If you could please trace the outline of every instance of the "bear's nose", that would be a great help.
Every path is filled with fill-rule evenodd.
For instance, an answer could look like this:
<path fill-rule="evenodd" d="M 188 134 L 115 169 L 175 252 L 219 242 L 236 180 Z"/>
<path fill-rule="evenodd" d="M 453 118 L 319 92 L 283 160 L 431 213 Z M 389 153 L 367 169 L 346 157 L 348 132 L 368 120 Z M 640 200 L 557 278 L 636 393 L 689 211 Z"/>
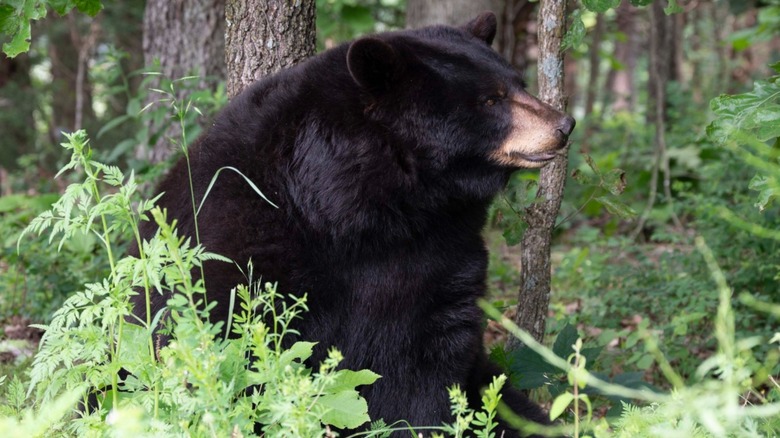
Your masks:
<path fill-rule="evenodd" d="M 576 125 L 576 121 L 571 116 L 565 115 L 559 123 L 557 128 L 566 138 L 570 135 Z"/>

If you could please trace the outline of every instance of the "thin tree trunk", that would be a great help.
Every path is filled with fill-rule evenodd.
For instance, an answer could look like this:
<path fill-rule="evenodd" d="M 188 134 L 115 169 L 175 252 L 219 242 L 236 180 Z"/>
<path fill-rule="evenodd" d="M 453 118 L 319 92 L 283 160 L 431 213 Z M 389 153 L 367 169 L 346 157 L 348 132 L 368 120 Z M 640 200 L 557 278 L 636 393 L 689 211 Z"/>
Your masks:
<path fill-rule="evenodd" d="M 406 27 L 411 28 L 417 28 L 425 26 L 441 24 L 456 25 L 463 24 L 486 10 L 493 11 L 499 17 L 504 9 L 505 0 L 440 0 L 436 1 L 424 0 L 407 0 Z M 499 26 L 497 30 L 497 35 L 501 35 L 503 31 L 503 20 L 498 20 Z"/>
<path fill-rule="evenodd" d="M 603 14 L 597 14 L 595 27 L 592 34 L 591 45 L 589 49 L 589 81 L 587 89 L 585 105 L 585 117 L 587 118 L 591 116 L 596 102 L 600 69 L 600 47 L 605 28 L 605 20 Z"/>
<path fill-rule="evenodd" d="M 227 0 L 226 9 L 227 22 L 225 59 L 228 67 L 227 84 L 228 95 L 232 97 L 236 95 L 248 85 L 264 76 L 269 75 L 307 59 L 315 53 L 315 0 L 302 0 L 294 2 L 287 0 Z"/>
<path fill-rule="evenodd" d="M 636 107 L 635 74 L 639 44 L 639 35 L 635 21 L 636 11 L 627 0 L 623 0 L 616 11 L 616 19 L 618 31 L 625 35 L 626 41 L 615 41 L 614 57 L 620 62 L 622 69 L 611 68 L 607 78 L 607 86 L 610 91 L 604 95 L 611 99 L 611 109 L 615 112 L 624 111 L 633 111 Z M 604 107 L 605 109 L 610 103 L 605 100 Z"/>
<path fill-rule="evenodd" d="M 26 52 L 13 58 L 7 57 L 4 53 L 0 53 L 0 126 L 2 126 L 2 135 L 0 135 L 0 196 L 10 193 L 7 170 L 15 170 L 19 168 L 18 157 L 33 152 L 35 141 L 35 126 L 33 114 L 36 106 L 35 95 L 30 74 L 31 64 L 29 56 Z"/>
<path fill-rule="evenodd" d="M 160 71 L 165 78 L 176 79 L 190 75 L 196 75 L 202 78 L 199 87 L 205 89 L 208 85 L 205 77 L 225 78 L 224 52 L 225 16 L 225 0 L 147 0 L 144 16 L 144 34 L 143 38 L 144 60 L 146 66 L 152 66 L 155 61 L 159 61 Z M 181 134 L 177 124 L 167 121 L 162 125 L 156 125 L 151 120 L 149 128 L 150 132 L 164 131 L 150 148 L 142 146 L 136 151 L 137 158 L 155 162 L 160 161 L 168 157 L 172 152 L 169 139 L 178 139 Z M 158 100 L 161 96 L 153 94 L 149 96 L 150 101 Z M 159 84 L 154 83 L 151 88 L 157 88 Z"/>
<path fill-rule="evenodd" d="M 671 192 L 671 181 L 669 161 L 665 136 L 666 84 L 674 71 L 673 64 L 670 60 L 674 59 L 674 50 L 669 44 L 667 32 L 669 28 L 666 24 L 676 22 L 668 19 L 659 3 L 654 3 L 650 9 L 650 63 L 649 67 L 650 75 L 649 85 L 654 97 L 653 102 L 652 120 L 655 125 L 654 158 L 650 188 L 647 204 L 632 234 L 632 238 L 636 238 L 643 230 L 645 223 L 653 208 L 657 197 L 657 188 L 659 173 L 663 171 L 663 191 L 670 208 L 672 220 L 677 227 L 683 227 L 674 210 L 673 200 Z"/>
<path fill-rule="evenodd" d="M 73 129 L 78 130 L 83 127 L 85 108 L 85 104 L 91 105 L 91 97 L 87 103 L 85 97 L 87 96 L 86 89 L 89 84 L 86 77 L 89 59 L 96 44 L 100 33 L 100 23 L 102 16 L 98 16 L 90 22 L 88 34 L 82 36 L 78 31 L 75 16 L 71 14 L 68 18 L 70 24 L 71 38 L 78 49 L 77 64 L 77 69 L 75 77 L 75 104 Z M 92 114 L 91 107 L 88 113 Z"/>
<path fill-rule="evenodd" d="M 521 283 L 518 300 L 518 312 L 515 320 L 519 326 L 533 335 L 536 340 L 543 341 L 546 319 L 550 301 L 551 273 L 550 253 L 552 233 L 560 206 L 567 173 L 568 147 L 565 152 L 557 157 L 540 171 L 538 190 L 535 203 L 526 209 L 526 219 L 529 225 L 523 237 L 521 245 Z M 565 110 L 563 55 L 561 48 L 562 38 L 565 32 L 566 0 L 542 0 L 537 20 L 539 40 L 538 78 L 540 99 L 561 111 Z M 510 348 L 518 345 L 516 339 Z"/>
<path fill-rule="evenodd" d="M 527 0 L 506 0 L 504 7 L 504 16 L 501 22 L 503 30 L 498 41 L 499 50 L 507 60 L 521 72 L 525 72 L 530 63 L 529 54 L 530 48 L 536 46 L 536 38 L 534 14 L 538 3 Z"/>
<path fill-rule="evenodd" d="M 701 53 L 703 40 L 704 15 L 702 11 L 703 6 L 699 3 L 691 12 L 693 16 L 691 22 L 692 27 L 691 48 L 693 54 L 697 55 L 691 59 L 692 68 L 691 81 L 691 90 L 694 103 L 699 104 L 703 103 L 705 86 L 704 65 Z"/>

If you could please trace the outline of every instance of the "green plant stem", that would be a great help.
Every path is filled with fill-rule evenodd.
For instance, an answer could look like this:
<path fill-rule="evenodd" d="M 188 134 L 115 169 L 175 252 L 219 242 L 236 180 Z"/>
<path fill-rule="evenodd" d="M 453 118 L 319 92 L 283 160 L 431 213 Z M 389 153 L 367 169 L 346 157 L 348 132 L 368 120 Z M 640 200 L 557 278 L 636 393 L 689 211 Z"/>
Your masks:
<path fill-rule="evenodd" d="M 719 348 L 724 355 L 730 359 L 735 359 L 736 350 L 734 337 L 735 327 L 734 317 L 731 305 L 731 299 L 732 293 L 731 289 L 728 285 L 726 279 L 715 258 L 712 251 L 701 236 L 695 237 L 695 243 L 698 250 L 703 256 L 713 279 L 716 283 L 719 293 L 719 302 L 716 319 L 715 328 L 715 336 L 718 341 Z"/>
<path fill-rule="evenodd" d="M 640 337 L 644 340 L 646 348 L 653 356 L 662 372 L 675 389 L 679 389 L 683 388 L 685 384 L 682 378 L 674 370 L 669 362 L 661 351 L 659 347 L 656 339 L 649 331 L 642 327 L 638 327 Z"/>
<path fill-rule="evenodd" d="M 188 101 L 187 106 L 183 112 L 178 110 L 178 116 L 181 132 L 181 146 L 186 162 L 187 166 L 191 205 L 192 208 L 196 242 L 199 246 L 201 243 L 199 234 L 198 217 L 198 210 L 196 206 L 194 187 L 190 160 L 189 157 L 186 133 L 185 114 L 189 109 L 192 101 Z M 199 266 L 204 289 L 204 305 L 208 305 L 208 299 L 205 286 L 206 282 L 205 274 L 203 264 Z"/>
<path fill-rule="evenodd" d="M 151 334 L 152 330 L 151 323 L 151 293 L 147 271 L 145 268 L 143 272 L 144 292 L 146 315 L 146 325 Z M 138 223 L 132 213 L 128 215 L 131 222 L 131 226 L 138 246 L 139 254 L 139 258 L 144 262 L 143 264 L 146 269 L 146 255 L 143 246 L 143 242 L 140 235 Z M 158 418 L 159 397 L 158 384 L 156 380 L 153 385 L 154 397 L 154 418 Z M 148 346 L 151 361 L 156 361 L 156 353 L 153 338 L 150 334 L 148 337 Z"/>

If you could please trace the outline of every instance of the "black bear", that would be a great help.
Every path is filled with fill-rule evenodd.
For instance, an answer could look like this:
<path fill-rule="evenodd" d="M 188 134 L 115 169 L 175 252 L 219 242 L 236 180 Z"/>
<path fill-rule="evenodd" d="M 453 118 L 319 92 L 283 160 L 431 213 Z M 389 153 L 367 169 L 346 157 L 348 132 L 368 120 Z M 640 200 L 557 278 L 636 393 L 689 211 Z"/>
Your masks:
<path fill-rule="evenodd" d="M 383 377 L 362 390 L 372 419 L 407 420 L 414 426 L 438 425 L 451 419 L 446 387 L 458 383 L 477 404 L 480 388 L 490 382 L 494 371 L 484 356 L 481 332 L 482 314 L 475 301 L 485 293 L 487 254 L 481 235 L 490 203 L 516 169 L 541 167 L 557 155 L 574 127 L 574 120 L 526 93 L 520 75 L 490 47 L 496 32 L 496 17 L 486 12 L 462 27 L 436 26 L 371 36 L 333 48 L 283 72 L 258 81 L 233 99 L 188 153 L 197 204 L 218 169 L 229 165 L 242 171 L 278 208 L 261 199 L 239 174 L 222 172 L 198 216 L 200 238 L 206 249 L 230 258 L 244 268 L 250 259 L 265 281 L 275 281 L 283 293 L 307 293 L 309 311 L 296 327 L 302 339 L 318 342 L 312 362 L 319 363 L 332 345 L 342 352 L 346 369 L 370 369 Z M 186 162 L 180 160 L 160 186 L 160 203 L 178 223 L 180 233 L 195 236 Z M 215 261 L 204 266 L 209 299 L 218 303 L 211 315 L 227 319 L 229 290 L 246 279 L 235 265 Z M 524 417 L 540 423 L 548 422 L 541 408 L 507 388 L 503 398 Z M 168 296 L 154 297 L 153 314 L 164 307 Z M 142 232 L 149 239 L 156 229 L 147 223 Z"/>

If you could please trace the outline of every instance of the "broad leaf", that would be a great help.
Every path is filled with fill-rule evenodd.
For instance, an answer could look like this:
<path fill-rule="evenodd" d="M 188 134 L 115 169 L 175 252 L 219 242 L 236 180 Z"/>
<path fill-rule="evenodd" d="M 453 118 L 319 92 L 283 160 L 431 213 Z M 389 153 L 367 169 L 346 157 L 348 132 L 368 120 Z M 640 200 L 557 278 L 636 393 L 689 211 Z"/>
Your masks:
<path fill-rule="evenodd" d="M 613 195 L 617 196 L 623 193 L 626 187 L 625 171 L 618 169 L 612 169 L 603 175 L 604 183 L 606 187 Z"/>
<path fill-rule="evenodd" d="M 555 354 L 564 359 L 566 359 L 569 355 L 573 353 L 573 346 L 579 337 L 579 335 L 575 327 L 570 324 L 567 324 L 558 335 L 552 349 Z"/>
<path fill-rule="evenodd" d="M 560 416 L 574 399 L 574 395 L 568 392 L 565 392 L 560 395 L 554 400 L 550 409 L 550 419 L 554 420 Z"/>
<path fill-rule="evenodd" d="M 369 370 L 354 371 L 345 369 L 339 371 L 335 374 L 333 383 L 326 388 L 326 393 L 337 393 L 346 390 L 353 390 L 358 386 L 371 384 L 381 377 L 381 376 Z"/>
<path fill-rule="evenodd" d="M 369 421 L 367 401 L 359 396 L 358 392 L 353 390 L 347 390 L 334 394 L 327 394 L 320 397 L 317 402 L 321 406 L 326 407 L 328 410 L 322 415 L 322 422 L 326 424 L 341 428 L 353 429 Z"/>
<path fill-rule="evenodd" d="M 577 9 L 572 12 L 570 19 L 570 25 L 562 41 L 562 50 L 571 49 L 575 49 L 581 45 L 584 39 L 586 32 L 585 26 L 582 17 L 582 13 L 580 9 Z"/>
<path fill-rule="evenodd" d="M 723 95 L 712 100 L 710 104 L 712 111 L 718 117 L 707 127 L 707 132 L 713 140 L 723 142 L 729 140 L 736 130 L 748 131 L 754 135 L 761 141 L 766 141 L 780 136 L 780 78 L 775 77 L 767 81 L 757 81 L 752 92 L 735 95 Z"/>
<path fill-rule="evenodd" d="M 297 360 L 302 362 L 310 357 L 316 343 L 299 341 L 294 344 L 287 350 L 282 353 L 279 358 L 279 364 L 283 367 L 288 365 Z"/>
<path fill-rule="evenodd" d="M 778 182 L 773 178 L 759 175 L 755 175 L 751 180 L 748 187 L 752 190 L 758 191 L 759 193 L 757 201 L 754 205 L 762 211 L 764 210 L 769 203 L 776 195 L 778 186 Z"/>

